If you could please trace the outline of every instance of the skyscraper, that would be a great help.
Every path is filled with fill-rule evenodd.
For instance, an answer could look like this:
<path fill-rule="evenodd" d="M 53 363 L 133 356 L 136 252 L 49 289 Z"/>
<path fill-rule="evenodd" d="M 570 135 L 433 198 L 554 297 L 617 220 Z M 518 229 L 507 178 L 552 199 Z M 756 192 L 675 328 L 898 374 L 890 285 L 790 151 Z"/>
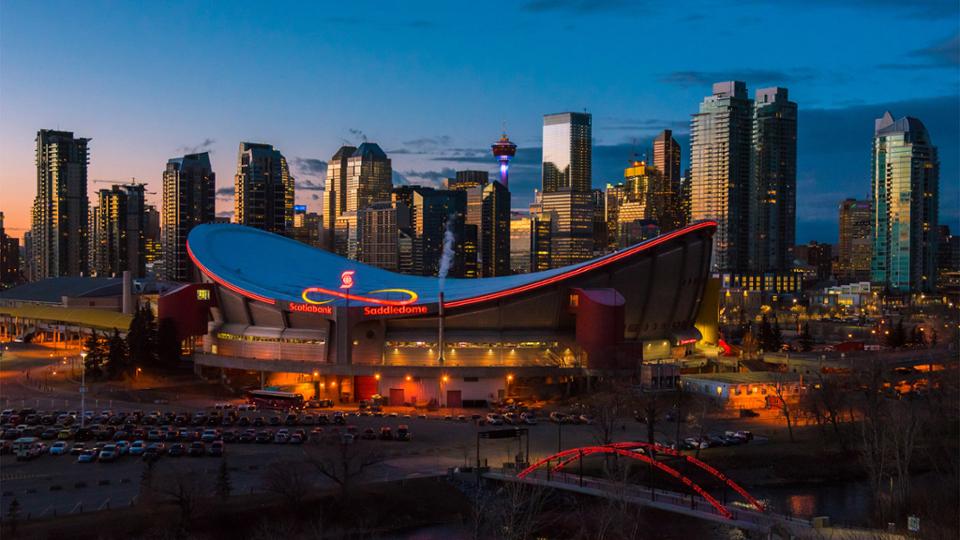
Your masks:
<path fill-rule="evenodd" d="M 323 248 L 334 251 L 336 220 L 345 210 L 346 203 L 348 160 L 357 149 L 353 146 L 345 145 L 338 149 L 328 163 L 325 187 L 322 197 L 321 215 L 323 220 Z"/>
<path fill-rule="evenodd" d="M 7 235 L 4 226 L 4 216 L 2 211 L 0 211 L 0 289 L 16 284 L 20 279 L 20 268 L 19 239 Z"/>
<path fill-rule="evenodd" d="M 333 216 L 324 215 L 325 223 L 334 223 L 333 247 L 338 254 L 349 257 L 356 256 L 356 251 L 347 248 L 359 242 L 358 213 L 375 203 L 391 201 L 392 171 L 391 161 L 380 147 L 375 143 L 365 142 L 356 148 L 345 146 L 340 148 L 328 166 L 327 189 L 333 192 L 326 197 L 324 212 L 327 212 L 332 200 Z"/>
<path fill-rule="evenodd" d="M 193 276 L 193 265 L 187 253 L 186 244 L 188 234 L 196 225 L 215 222 L 215 174 L 212 169 L 208 152 L 193 154 L 189 154 L 168 160 L 163 175 L 162 202 L 162 274 L 165 279 L 176 281 L 190 281 Z"/>
<path fill-rule="evenodd" d="M 839 209 L 839 238 L 837 267 L 834 273 L 841 284 L 853 282 L 870 281 L 871 263 L 873 248 L 873 203 L 869 200 L 847 199 L 841 202 Z"/>
<path fill-rule="evenodd" d="M 87 193 L 88 138 L 75 138 L 72 132 L 40 130 L 36 138 L 37 193 L 32 210 L 30 272 L 30 281 L 61 276 L 76 276 L 88 273 L 88 213 L 89 205 Z"/>
<path fill-rule="evenodd" d="M 531 219 L 529 216 L 519 212 L 511 212 L 510 239 L 510 261 L 511 273 L 515 274 L 526 273 L 530 272 L 531 256 L 530 257 L 531 241 Z"/>
<path fill-rule="evenodd" d="M 653 142 L 653 165 L 659 171 L 674 193 L 678 193 L 680 188 L 681 172 L 681 149 L 679 143 L 672 137 L 672 130 L 666 129 L 656 136 Z"/>
<path fill-rule="evenodd" d="M 717 221 L 718 227 L 715 235 L 712 265 L 715 270 L 742 271 L 747 269 L 749 254 L 749 188 L 752 129 L 752 102 L 748 97 L 745 83 L 738 81 L 714 83 L 712 95 L 706 97 L 700 105 L 699 112 L 693 115 L 691 125 L 691 217 L 693 221 L 710 219 Z"/>
<path fill-rule="evenodd" d="M 914 117 L 904 117 L 896 120 L 887 112 L 876 121 L 871 164 L 872 174 L 872 197 L 874 204 L 874 247 L 871 269 L 872 281 L 895 293 L 932 292 L 936 285 L 936 253 L 938 240 L 939 164 L 937 150 L 922 122 Z"/>
<path fill-rule="evenodd" d="M 754 101 L 749 203 L 750 223 L 749 231 L 750 261 L 750 271 L 758 274 L 769 273 L 784 273 L 792 271 L 796 223 L 796 180 L 797 104 L 789 101 L 787 88 L 775 88 L 757 89 Z"/>
<path fill-rule="evenodd" d="M 140 184 L 113 185 L 110 189 L 102 189 L 97 192 L 98 204 L 94 212 L 94 231 L 92 244 L 94 251 L 92 273 L 98 276 L 111 277 L 118 277 L 128 270 L 135 279 L 145 276 L 146 253 L 144 231 L 146 227 L 146 219 L 144 199 L 144 186 Z"/>
<path fill-rule="evenodd" d="M 242 142 L 239 147 L 235 180 L 235 219 L 237 223 L 258 228 L 283 235 L 292 225 L 294 200 L 294 179 L 291 175 L 285 157 L 271 145 L 246 142 Z"/>
<path fill-rule="evenodd" d="M 455 180 L 448 181 L 448 188 L 465 193 L 466 209 L 464 218 L 465 234 L 464 241 L 465 255 L 465 277 L 488 277 L 509 275 L 510 271 L 510 191 L 497 180 L 490 182 L 486 171 L 457 171 Z M 475 229 L 476 237 L 473 241 L 476 245 L 476 275 L 471 275 L 472 264 L 470 248 L 471 234 Z"/>
<path fill-rule="evenodd" d="M 412 242 L 411 265 L 411 273 L 419 275 L 436 276 L 440 270 L 444 253 L 444 245 L 449 235 L 454 253 L 454 259 L 449 262 L 448 277 L 460 277 L 464 276 L 465 254 L 463 243 L 466 239 L 465 230 L 466 195 L 463 191 L 453 190 L 437 190 L 432 188 L 419 186 L 404 186 L 394 189 L 392 197 L 395 203 L 404 204 L 409 210 L 410 225 L 407 233 L 402 226 L 397 228 L 410 237 Z"/>
<path fill-rule="evenodd" d="M 543 193 L 560 191 L 589 192 L 592 187 L 592 116 L 587 113 L 570 112 L 544 115 L 543 136 L 542 183 Z"/>
<path fill-rule="evenodd" d="M 292 228 L 290 230 L 290 237 L 303 243 L 316 247 L 321 247 L 321 216 L 313 212 L 308 212 L 306 205 L 294 205 L 294 215 Z"/>
<path fill-rule="evenodd" d="M 360 241 L 360 261 L 367 264 L 392 271 L 399 271 L 399 234 L 401 226 L 408 227 L 409 217 L 409 211 L 403 203 L 377 202 L 358 212 L 357 225 L 359 229 Z"/>
<path fill-rule="evenodd" d="M 392 177 L 392 170 L 391 161 L 377 143 L 363 142 L 354 152 L 347 161 L 346 188 L 346 204 L 345 211 L 359 211 L 376 202 L 387 202 L 391 201 Z"/>
<path fill-rule="evenodd" d="M 590 259 L 594 253 L 594 218 L 595 208 L 591 174 L 592 162 L 592 118 L 589 113 L 569 113 L 544 115 L 542 174 L 541 217 L 548 216 L 551 227 L 551 267 L 565 266 Z"/>
<path fill-rule="evenodd" d="M 510 259 L 511 193 L 505 186 L 498 181 L 493 181 L 484 187 L 482 193 L 482 221 L 478 228 L 479 257 L 479 270 L 482 277 L 504 276 L 511 274 Z"/>

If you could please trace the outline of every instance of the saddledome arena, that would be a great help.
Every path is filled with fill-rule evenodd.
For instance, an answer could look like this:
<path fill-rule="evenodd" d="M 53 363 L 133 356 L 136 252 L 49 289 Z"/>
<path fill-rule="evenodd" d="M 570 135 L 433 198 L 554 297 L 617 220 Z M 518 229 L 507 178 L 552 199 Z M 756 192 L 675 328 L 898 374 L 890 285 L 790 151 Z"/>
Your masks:
<path fill-rule="evenodd" d="M 300 384 L 306 396 L 353 401 L 381 394 L 393 405 L 435 404 L 456 407 L 531 392 L 547 392 L 605 374 L 638 375 L 642 363 L 684 356 L 701 337 L 694 326 L 708 279 L 715 222 L 700 222 L 587 262 L 542 272 L 481 279 L 449 279 L 404 275 L 363 264 L 273 233 L 238 225 L 216 224 L 196 226 L 188 237 L 188 252 L 207 283 L 213 283 L 208 332 L 203 338 L 203 352 L 194 355 L 196 369 L 203 373 L 214 372 L 229 381 L 259 376 L 260 384 Z"/>

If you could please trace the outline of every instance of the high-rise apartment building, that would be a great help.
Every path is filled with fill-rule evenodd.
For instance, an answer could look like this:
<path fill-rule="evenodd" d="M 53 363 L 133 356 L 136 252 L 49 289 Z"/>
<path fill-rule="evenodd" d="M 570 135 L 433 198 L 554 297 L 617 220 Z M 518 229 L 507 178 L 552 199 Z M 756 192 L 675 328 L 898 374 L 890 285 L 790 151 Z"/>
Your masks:
<path fill-rule="evenodd" d="M 839 204 L 839 238 L 837 258 L 837 266 L 834 272 L 840 284 L 870 281 L 872 255 L 873 251 L 873 202 L 869 200 L 846 199 Z"/>
<path fill-rule="evenodd" d="M 30 280 L 34 281 L 51 277 L 84 275 L 88 273 L 88 250 L 89 204 L 87 192 L 88 146 L 89 138 L 75 138 L 72 132 L 40 130 L 36 138 L 37 194 L 32 208 L 31 249 L 27 256 L 30 260 Z"/>
<path fill-rule="evenodd" d="M 242 142 L 239 147 L 235 180 L 235 209 L 234 216 L 237 223 L 284 235 L 292 225 L 294 200 L 294 178 L 291 176 L 286 158 L 270 144 Z"/>
<path fill-rule="evenodd" d="M 385 202 L 376 202 L 358 212 L 357 226 L 359 230 L 360 240 L 359 258 L 361 262 L 392 271 L 400 271 L 400 230 L 409 228 L 409 210 L 403 203 Z"/>
<path fill-rule="evenodd" d="M 144 242 L 145 260 L 148 267 L 162 259 L 161 226 L 161 216 L 156 206 L 149 204 L 145 204 L 144 209 L 145 218 L 144 232 L 143 230 Z"/>
<path fill-rule="evenodd" d="M 932 292 L 936 286 L 936 253 L 938 241 L 939 165 L 937 152 L 923 123 L 914 117 L 904 117 L 897 120 L 888 112 L 876 120 L 872 156 L 872 198 L 874 205 L 874 246 L 871 270 L 872 281 L 895 293 Z"/>
<path fill-rule="evenodd" d="M 92 273 L 98 276 L 109 277 L 118 277 L 128 270 L 135 279 L 145 277 L 146 252 L 144 231 L 146 227 L 146 218 L 144 196 L 144 186 L 140 184 L 113 185 L 110 189 L 102 189 L 97 192 L 97 205 L 93 213 L 93 263 Z"/>
<path fill-rule="evenodd" d="M 489 174 L 487 171 L 473 170 L 456 171 L 454 179 L 448 179 L 447 184 L 448 189 L 465 189 L 473 187 L 482 187 L 487 185 L 489 181 Z"/>
<path fill-rule="evenodd" d="M 792 251 L 795 243 L 796 213 L 797 104 L 789 101 L 787 88 L 774 88 L 757 89 L 754 99 L 749 202 L 750 225 L 749 229 L 750 271 L 758 274 L 769 273 L 786 273 L 792 271 L 794 258 Z"/>
<path fill-rule="evenodd" d="M 161 275 L 166 279 L 174 281 L 188 281 L 193 279 L 193 264 L 187 253 L 187 238 L 190 232 L 196 225 L 214 222 L 216 218 L 215 205 L 216 188 L 215 183 L 216 178 L 207 152 L 186 155 L 168 160 L 163 175 L 162 200 L 162 271 Z"/>
<path fill-rule="evenodd" d="M 744 83 L 739 81 L 714 83 L 712 94 L 704 99 L 691 122 L 690 185 L 691 191 L 691 220 L 717 220 L 718 227 L 714 237 L 714 249 L 712 264 L 713 270 L 738 271 L 747 270 L 749 259 L 749 194 L 753 108 Z"/>
<path fill-rule="evenodd" d="M 548 216 L 551 224 L 551 266 L 556 267 L 577 263 L 592 258 L 594 254 L 594 221 L 595 207 L 592 189 L 592 118 L 589 113 L 569 113 L 544 115 L 543 139 L 541 216 Z"/>

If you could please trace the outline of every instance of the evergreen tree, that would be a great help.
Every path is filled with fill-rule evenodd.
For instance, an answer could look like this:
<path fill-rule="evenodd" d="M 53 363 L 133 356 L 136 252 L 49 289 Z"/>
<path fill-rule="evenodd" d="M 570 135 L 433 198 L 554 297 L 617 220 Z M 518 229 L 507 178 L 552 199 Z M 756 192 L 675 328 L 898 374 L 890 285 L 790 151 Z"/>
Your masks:
<path fill-rule="evenodd" d="M 139 308 L 131 321 L 126 340 L 130 358 L 133 364 L 151 366 L 157 364 L 157 332 L 156 323 L 149 302 Z"/>
<path fill-rule="evenodd" d="M 166 317 L 159 320 L 158 328 L 158 361 L 161 366 L 170 367 L 176 367 L 180 359 L 180 343 L 177 335 L 177 331 L 172 319 Z"/>
<path fill-rule="evenodd" d="M 773 343 L 773 331 L 766 316 L 767 315 L 762 315 L 758 335 L 758 340 L 762 349 L 765 351 L 772 351 L 776 349 L 775 345 Z"/>
<path fill-rule="evenodd" d="M 938 334 L 935 328 L 931 330 L 929 345 L 931 348 L 936 346 L 938 343 Z"/>
<path fill-rule="evenodd" d="M 12 537 L 16 536 L 17 532 L 20 515 L 20 504 L 17 498 L 14 497 L 9 505 L 6 518 L 10 531 Z"/>
<path fill-rule="evenodd" d="M 782 347 L 783 341 L 781 328 L 777 319 L 774 317 L 774 323 L 773 328 L 771 334 L 771 344 L 773 347 L 771 350 L 779 351 Z"/>
<path fill-rule="evenodd" d="M 107 350 L 106 369 L 108 377 L 112 379 L 116 379 L 129 372 L 130 368 L 126 342 L 121 338 L 118 330 L 114 328 L 114 332 L 109 340 Z"/>
<path fill-rule="evenodd" d="M 103 365 L 107 356 L 106 344 L 104 338 L 95 331 L 93 331 L 90 336 L 86 339 L 84 347 L 87 353 L 84 363 L 84 368 L 87 376 L 97 378 L 103 374 Z"/>
<path fill-rule="evenodd" d="M 229 471 L 226 459 L 221 459 L 221 461 L 215 486 L 216 496 L 222 501 L 226 501 L 229 497 L 233 489 Z"/>
<path fill-rule="evenodd" d="M 808 352 L 812 350 L 813 342 L 814 341 L 809 329 L 809 323 L 804 323 L 801 334 L 799 336 L 799 344 L 801 352 Z"/>

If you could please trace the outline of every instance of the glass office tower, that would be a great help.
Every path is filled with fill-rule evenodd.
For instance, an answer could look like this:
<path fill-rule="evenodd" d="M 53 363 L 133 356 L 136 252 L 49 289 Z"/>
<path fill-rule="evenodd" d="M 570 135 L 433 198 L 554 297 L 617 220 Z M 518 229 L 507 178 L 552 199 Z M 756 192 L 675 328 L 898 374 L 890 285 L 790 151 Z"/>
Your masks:
<path fill-rule="evenodd" d="M 939 189 L 939 164 L 937 152 L 923 123 L 916 118 L 904 117 L 896 120 L 887 112 L 876 121 L 872 155 L 872 197 L 874 205 L 874 248 L 871 269 L 873 282 L 884 286 L 890 293 L 932 292 L 936 285 L 936 262 Z"/>

